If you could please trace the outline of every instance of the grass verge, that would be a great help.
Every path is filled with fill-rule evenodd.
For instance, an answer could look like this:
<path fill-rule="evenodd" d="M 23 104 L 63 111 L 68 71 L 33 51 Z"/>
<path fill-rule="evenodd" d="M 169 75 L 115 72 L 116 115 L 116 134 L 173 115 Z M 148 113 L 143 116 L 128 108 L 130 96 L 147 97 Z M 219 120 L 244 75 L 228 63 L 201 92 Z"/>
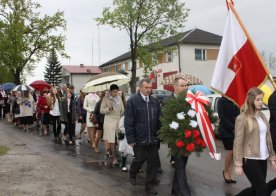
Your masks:
<path fill-rule="evenodd" d="M 6 154 L 9 150 L 9 148 L 5 146 L 1 146 L 0 144 L 0 156 Z"/>

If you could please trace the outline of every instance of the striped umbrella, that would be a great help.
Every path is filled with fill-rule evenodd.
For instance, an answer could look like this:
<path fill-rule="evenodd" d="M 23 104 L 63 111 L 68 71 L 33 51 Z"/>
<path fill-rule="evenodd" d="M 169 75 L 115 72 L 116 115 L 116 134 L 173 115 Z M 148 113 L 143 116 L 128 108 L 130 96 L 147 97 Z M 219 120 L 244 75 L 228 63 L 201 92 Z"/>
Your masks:
<path fill-rule="evenodd" d="M 30 86 L 22 84 L 23 85 L 19 85 L 12 89 L 12 91 L 31 91 L 35 89 Z"/>

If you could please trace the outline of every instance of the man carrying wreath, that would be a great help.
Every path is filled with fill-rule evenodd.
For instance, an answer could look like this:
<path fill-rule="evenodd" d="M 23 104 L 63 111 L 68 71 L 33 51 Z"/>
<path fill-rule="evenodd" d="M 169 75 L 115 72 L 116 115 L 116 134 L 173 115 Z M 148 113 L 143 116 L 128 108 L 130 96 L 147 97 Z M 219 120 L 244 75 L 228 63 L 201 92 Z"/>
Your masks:
<path fill-rule="evenodd" d="M 188 87 L 189 81 L 184 78 L 180 76 L 174 80 L 173 84 L 174 92 L 171 97 L 166 100 L 163 108 L 162 109 L 162 113 L 161 120 L 162 126 L 160 130 L 159 136 L 162 141 L 168 144 L 172 158 L 171 160 L 175 161 L 175 171 L 172 186 L 172 195 L 183 196 L 191 196 L 191 192 L 187 182 L 186 171 L 186 167 L 189 155 L 194 152 L 198 155 L 206 146 L 201 134 L 197 118 L 197 114 L 195 110 L 188 101 L 193 94 L 197 102 L 200 98 L 195 96 L 201 96 L 200 92 L 195 95 L 188 91 Z M 204 112 L 205 112 L 212 123 L 215 119 L 210 108 L 202 105 L 201 109 L 205 108 Z"/>
<path fill-rule="evenodd" d="M 180 156 L 175 156 L 171 155 L 171 159 L 170 161 L 171 165 L 176 168 L 175 169 L 174 176 L 172 186 L 172 194 L 175 195 L 185 195 L 190 196 L 191 194 L 190 190 L 188 186 L 186 174 L 186 167 L 188 159 L 188 155 Z M 188 82 L 182 77 L 176 77 L 173 83 L 174 93 L 169 97 L 165 100 L 165 104 L 170 102 L 173 99 L 177 98 L 177 96 L 181 93 L 182 93 L 186 94 L 188 89 Z M 162 114 L 165 115 L 167 114 Z"/>

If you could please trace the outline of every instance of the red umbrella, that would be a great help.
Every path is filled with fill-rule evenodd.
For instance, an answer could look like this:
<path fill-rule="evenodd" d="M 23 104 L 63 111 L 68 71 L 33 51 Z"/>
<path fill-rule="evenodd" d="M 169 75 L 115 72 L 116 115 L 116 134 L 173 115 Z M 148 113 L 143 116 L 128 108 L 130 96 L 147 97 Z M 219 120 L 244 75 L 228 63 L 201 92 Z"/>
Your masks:
<path fill-rule="evenodd" d="M 45 89 L 51 89 L 51 85 L 50 85 L 44 81 L 42 80 L 37 80 L 33 82 L 29 85 L 32 87 L 37 90 L 41 91 Z"/>

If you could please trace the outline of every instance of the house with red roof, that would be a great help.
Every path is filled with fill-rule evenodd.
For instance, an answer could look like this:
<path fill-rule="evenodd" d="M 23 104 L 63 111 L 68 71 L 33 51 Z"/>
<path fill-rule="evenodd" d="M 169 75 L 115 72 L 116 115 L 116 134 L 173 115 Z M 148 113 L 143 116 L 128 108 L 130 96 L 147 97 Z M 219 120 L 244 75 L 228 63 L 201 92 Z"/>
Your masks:
<path fill-rule="evenodd" d="M 99 66 L 89 66 L 82 64 L 79 65 L 62 65 L 62 71 L 63 83 L 66 84 L 70 84 L 74 85 L 75 89 L 75 92 L 78 93 L 91 77 L 102 72 Z"/>

